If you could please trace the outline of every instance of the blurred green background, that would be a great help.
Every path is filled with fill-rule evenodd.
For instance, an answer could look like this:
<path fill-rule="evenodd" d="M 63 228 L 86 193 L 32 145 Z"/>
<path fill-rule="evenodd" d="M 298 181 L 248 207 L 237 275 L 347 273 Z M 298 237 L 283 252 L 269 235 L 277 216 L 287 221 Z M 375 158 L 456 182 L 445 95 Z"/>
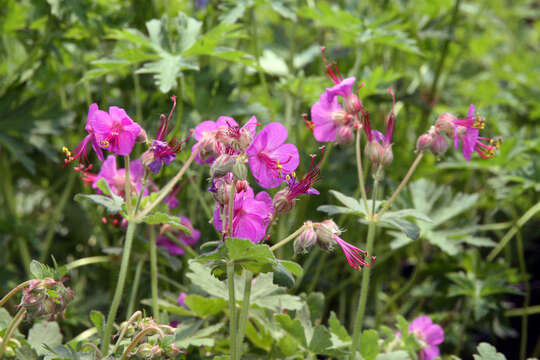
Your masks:
<path fill-rule="evenodd" d="M 3 0 L 0 9 L 0 247 L 0 289 L 3 294 L 26 278 L 25 268 L 31 258 L 66 263 L 87 256 L 114 254 L 121 242 L 121 230 L 103 222 L 101 210 L 72 201 L 74 193 L 93 191 L 84 187 L 77 172 L 63 167 L 62 146 L 75 147 L 82 138 L 89 104 L 96 102 L 102 109 L 112 105 L 121 106 L 152 135 L 157 131 L 160 113 L 168 113 L 171 94 L 179 98 L 173 134 L 183 137 L 200 122 L 226 114 L 244 123 L 253 114 L 263 123 L 279 120 L 289 128 L 289 139 L 298 146 L 302 159 L 299 173 L 309 168 L 309 154 L 318 153 L 319 146 L 301 119 L 331 82 L 326 78 L 319 47 L 325 44 L 328 58 L 337 61 L 341 73 L 366 84 L 358 94 L 371 113 L 373 126 L 380 129 L 392 103 L 385 89 L 393 87 L 398 100 L 393 164 L 387 169 L 383 192 L 388 196 L 412 163 L 416 139 L 445 111 L 464 116 L 471 102 L 486 119 L 485 136 L 503 136 L 503 145 L 494 159 L 465 161 L 457 151 L 450 151 L 442 160 L 427 155 L 413 179 L 425 178 L 399 199 L 404 206 L 424 195 L 427 202 L 440 191 L 437 207 L 455 209 L 441 229 L 424 231 L 418 241 L 405 243 L 390 233 L 380 233 L 375 247 L 379 262 L 374 273 L 368 313 L 380 311 L 393 293 L 407 285 L 406 291 L 382 317 L 382 322 L 393 322 L 393 314 L 435 313 L 448 335 L 442 351 L 470 354 L 476 341 L 491 340 L 510 358 L 516 358 L 525 332 L 521 317 L 506 317 L 506 308 L 538 303 L 540 291 L 538 215 L 521 227 L 495 262 L 486 263 L 485 255 L 529 208 L 539 201 L 540 169 L 538 122 L 540 118 L 540 8 L 534 0 L 345 1 L 245 0 L 233 1 Z M 301 199 L 291 216 L 284 217 L 271 235 L 270 243 L 279 240 L 307 220 L 319 221 L 327 217 L 316 206 L 337 203 L 327 190 L 334 189 L 353 196 L 357 186 L 353 146 L 328 146 L 319 186 L 321 196 Z M 297 259 L 305 266 L 305 274 L 292 291 L 323 291 L 326 296 L 325 312 L 334 310 L 348 326 L 359 285 L 341 256 L 316 251 Z M 89 309 L 107 310 L 119 263 L 114 257 L 112 262 L 72 272 L 70 284 L 77 294 L 62 328 L 68 339 L 89 324 Z M 193 166 L 180 194 L 180 213 L 188 216 L 203 233 L 202 241 L 215 240 L 215 232 L 208 223 L 213 207 L 207 188 L 207 168 Z M 185 258 L 173 258 L 163 253 L 160 257 L 165 290 L 175 293 L 175 283 L 184 284 Z M 357 245 L 364 245 L 365 227 L 352 218 L 335 218 L 347 230 L 343 238 Z M 528 355 L 540 353 L 538 315 L 531 315 L 526 345 Z M 133 262 L 144 261 L 148 244 L 141 235 Z M 160 184 L 176 171 L 178 163 L 154 179 Z M 143 285 L 138 296 L 146 299 L 150 290 Z M 292 248 L 285 248 L 280 256 L 293 257 Z M 367 326 L 375 326 L 375 318 L 369 318 Z M 454 230 L 467 228 L 466 235 Z"/>

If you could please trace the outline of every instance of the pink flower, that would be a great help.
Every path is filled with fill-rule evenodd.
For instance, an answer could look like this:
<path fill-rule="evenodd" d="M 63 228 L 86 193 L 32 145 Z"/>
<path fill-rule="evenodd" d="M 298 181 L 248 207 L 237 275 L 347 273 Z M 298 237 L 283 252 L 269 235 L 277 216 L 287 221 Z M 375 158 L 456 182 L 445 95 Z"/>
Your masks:
<path fill-rule="evenodd" d="M 269 223 L 273 213 L 273 209 L 272 198 L 265 192 L 259 192 L 255 197 L 252 188 L 247 187 L 247 189 L 236 194 L 234 202 L 232 226 L 232 236 L 240 238 L 248 239 L 256 243 L 260 241 L 265 237 L 266 229 Z M 214 225 L 219 231 L 223 231 L 223 227 L 220 210 L 227 212 L 227 208 L 218 204 L 214 212 Z M 227 225 L 228 223 L 228 215 L 226 212 L 224 217 Z"/>
<path fill-rule="evenodd" d="M 191 230 L 191 235 L 187 235 L 184 231 L 180 230 L 171 231 L 173 236 L 177 238 L 179 242 L 180 242 L 189 247 L 193 246 L 199 241 L 201 234 L 199 230 L 193 228 L 192 224 L 187 217 L 181 216 L 180 219 L 180 223 L 186 227 Z M 157 240 L 156 245 L 166 248 L 171 255 L 181 255 L 185 253 L 184 249 L 182 247 L 165 235 L 160 235 Z M 171 227 L 165 226 L 161 233 L 171 230 Z"/>
<path fill-rule="evenodd" d="M 103 163 L 101 168 L 97 176 L 92 176 L 91 178 L 93 182 L 92 187 L 97 189 L 97 183 L 101 178 L 105 179 L 113 193 L 120 196 L 125 196 L 125 169 L 117 169 L 116 158 L 114 155 L 109 155 Z M 140 160 L 136 159 L 130 163 L 130 173 L 131 191 L 140 191 L 142 186 L 142 179 L 144 175 L 144 169 Z"/>
<path fill-rule="evenodd" d="M 181 292 L 178 297 L 177 300 L 177 304 L 180 306 L 187 308 L 187 305 L 185 303 L 185 299 L 187 295 L 185 292 Z"/>
<path fill-rule="evenodd" d="M 96 139 L 100 147 L 104 148 L 113 153 L 124 156 L 130 154 L 132 150 L 137 137 L 141 131 L 141 127 L 128 116 L 124 109 L 114 106 L 110 106 L 109 113 L 97 109 L 93 112 L 91 120 L 91 125 L 94 131 Z"/>
<path fill-rule="evenodd" d="M 311 109 L 311 116 L 314 127 L 313 131 L 315 139 L 320 142 L 332 142 L 336 140 L 336 133 L 339 127 L 347 121 L 347 118 L 351 116 L 346 113 L 338 103 L 337 97 L 333 97 L 331 100 L 329 95 L 326 90 L 320 97 L 320 101 L 314 104 Z"/>
<path fill-rule="evenodd" d="M 286 175 L 291 174 L 297 167 L 299 163 L 299 155 L 296 146 L 292 144 L 283 144 L 288 135 L 286 128 L 278 122 L 274 122 L 269 124 L 256 135 L 251 145 L 247 148 L 246 153 L 249 157 L 249 163 L 252 173 L 262 188 L 272 188 L 281 184 L 284 180 Z"/>
<path fill-rule="evenodd" d="M 496 149 L 500 146 L 500 140 L 495 140 L 488 138 L 479 136 L 479 131 L 484 128 L 484 119 L 475 115 L 475 108 L 472 103 L 469 108 L 468 114 L 465 119 L 457 119 L 452 122 L 454 129 L 454 146 L 457 150 L 459 146 L 459 141 L 461 141 L 462 151 L 463 155 L 467 161 L 470 161 L 471 155 L 475 151 L 484 159 L 493 157 Z M 488 144 L 483 143 L 487 140 Z"/>
<path fill-rule="evenodd" d="M 421 360 L 431 360 L 436 358 L 440 355 L 440 351 L 438 345 L 444 341 L 444 330 L 437 324 L 433 323 L 429 316 L 421 316 L 413 320 L 409 327 L 409 333 L 413 333 L 424 346 L 419 355 Z"/>
<path fill-rule="evenodd" d="M 93 103 L 89 108 L 85 130 L 89 133 L 78 146 L 71 152 L 66 148 L 62 149 L 66 155 L 66 159 L 64 161 L 64 166 L 73 161 L 77 159 L 81 159 L 86 162 L 87 160 L 87 154 L 86 147 L 91 143 L 94 150 L 99 160 L 102 161 L 104 160 L 103 152 L 102 151 L 95 136 L 93 125 L 94 120 L 94 116 L 98 108 L 97 104 Z"/>
<path fill-rule="evenodd" d="M 225 116 L 220 116 L 216 122 L 212 121 L 205 121 L 199 124 L 195 129 L 194 136 L 197 141 L 197 143 L 193 146 L 192 151 L 199 150 L 195 159 L 200 164 L 212 163 L 218 156 L 224 153 L 225 148 L 217 138 L 219 127 L 239 126 L 233 118 Z"/>

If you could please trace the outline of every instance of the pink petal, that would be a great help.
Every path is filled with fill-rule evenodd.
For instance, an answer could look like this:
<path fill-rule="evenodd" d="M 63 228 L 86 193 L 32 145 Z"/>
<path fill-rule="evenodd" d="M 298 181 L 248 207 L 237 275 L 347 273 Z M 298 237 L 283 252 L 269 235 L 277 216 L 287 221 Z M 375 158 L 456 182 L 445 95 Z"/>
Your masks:
<path fill-rule="evenodd" d="M 247 130 L 251 135 L 253 137 L 255 136 L 256 132 L 256 128 L 258 123 L 256 117 L 254 116 L 252 116 L 249 121 L 245 123 L 242 127 L 242 128 Z"/>
<path fill-rule="evenodd" d="M 426 327 L 423 331 L 426 341 L 429 345 L 437 345 L 441 344 L 444 340 L 444 332 L 442 328 L 442 327 L 437 324 L 433 324 L 430 326 Z"/>
<path fill-rule="evenodd" d="M 233 127 L 238 126 L 238 124 L 234 119 L 234 118 L 227 116 L 222 116 L 218 118 L 216 123 L 216 127 L 225 126 L 229 126 Z"/>
<path fill-rule="evenodd" d="M 440 356 L 440 351 L 438 347 L 437 346 L 433 346 L 433 347 L 426 348 L 422 350 L 421 350 L 424 356 L 423 355 L 423 360 L 432 360 Z"/>
<path fill-rule="evenodd" d="M 129 116 L 127 114 L 124 109 L 115 106 L 111 106 L 110 108 L 109 106 L 109 114 L 113 121 L 120 122 L 118 123 L 124 124 L 124 119 L 128 119 L 130 124 L 131 123 L 133 122 Z"/>
<path fill-rule="evenodd" d="M 356 81 L 355 77 L 351 77 L 345 79 L 338 84 L 326 90 L 330 96 L 330 98 L 335 98 L 333 97 L 337 96 L 347 97 L 352 94 L 352 89 L 354 85 L 355 79 Z"/>
<path fill-rule="evenodd" d="M 88 113 L 87 120 L 85 128 L 88 132 L 92 132 L 93 130 L 91 125 L 94 114 L 98 109 L 98 105 L 95 103 L 94 103 L 90 105 Z"/>
<path fill-rule="evenodd" d="M 118 140 L 117 145 L 114 150 L 112 147 L 108 150 L 119 155 L 125 156 L 130 154 L 132 150 L 135 143 L 136 137 L 132 132 L 128 131 L 121 131 L 118 136 Z"/>
<path fill-rule="evenodd" d="M 409 332 L 411 332 L 415 330 L 419 330 L 422 331 L 432 324 L 432 319 L 428 316 L 420 316 L 413 320 L 413 321 L 409 326 Z"/>
<path fill-rule="evenodd" d="M 282 174 L 284 176 L 295 171 L 299 164 L 299 155 L 298 150 L 295 145 L 291 144 L 283 144 L 272 152 L 271 157 L 275 159 L 279 160 L 280 164 L 283 168 L 283 169 L 286 174 Z"/>
<path fill-rule="evenodd" d="M 194 136 L 197 141 L 199 141 L 202 139 L 204 131 L 205 132 L 210 132 L 216 130 L 218 126 L 215 122 L 211 121 L 205 121 L 201 123 L 195 128 Z"/>

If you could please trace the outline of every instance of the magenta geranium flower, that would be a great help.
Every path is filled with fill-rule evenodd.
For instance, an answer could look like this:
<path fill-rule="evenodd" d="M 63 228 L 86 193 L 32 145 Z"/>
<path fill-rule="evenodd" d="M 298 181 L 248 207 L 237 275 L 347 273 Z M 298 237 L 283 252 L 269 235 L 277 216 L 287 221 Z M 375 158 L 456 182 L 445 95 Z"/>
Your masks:
<path fill-rule="evenodd" d="M 265 192 L 259 192 L 255 197 L 252 189 L 248 187 L 245 191 L 241 191 L 235 195 L 232 225 L 232 236 L 240 238 L 248 239 L 256 243 L 260 241 L 264 238 L 267 228 L 273 213 L 273 209 L 272 198 Z M 224 231 L 221 216 L 221 211 L 227 212 L 227 208 L 223 207 L 218 204 L 214 212 L 214 226 L 220 231 Z M 228 223 L 228 215 L 226 212 L 224 217 L 227 225 Z"/>
<path fill-rule="evenodd" d="M 421 316 L 413 320 L 413 321 L 409 326 L 409 332 L 414 334 L 423 346 L 423 348 L 420 352 L 420 359 L 425 360 L 431 360 L 439 357 L 440 351 L 438 346 L 444 341 L 444 330 L 437 324 L 433 323 L 429 316 Z"/>
<path fill-rule="evenodd" d="M 457 119 L 452 121 L 452 125 L 454 126 L 454 147 L 458 149 L 460 140 L 461 142 L 463 156 L 469 162 L 472 154 L 475 150 L 483 159 L 492 158 L 500 145 L 500 140 L 495 140 L 488 138 L 479 136 L 479 131 L 484 128 L 484 118 L 475 115 L 475 108 L 472 103 L 469 108 L 468 114 L 465 119 Z M 485 145 L 484 140 L 489 143 Z"/>
<path fill-rule="evenodd" d="M 120 196 L 125 196 L 125 183 L 126 179 L 125 174 L 125 169 L 117 169 L 116 158 L 114 155 L 109 155 L 103 163 L 99 172 L 96 176 L 92 176 L 93 183 L 92 187 L 97 189 L 97 183 L 101 178 L 105 179 L 113 193 Z M 140 158 L 130 162 L 130 172 L 131 192 L 140 191 L 142 186 L 142 181 L 144 174 L 144 169 Z"/>
<path fill-rule="evenodd" d="M 337 97 L 330 97 L 326 90 L 320 97 L 320 101 L 314 104 L 311 109 L 311 118 L 314 126 L 313 131 L 315 139 L 320 142 L 332 142 L 336 140 L 336 132 L 340 126 L 346 123 L 347 119 L 350 115 L 345 112 L 339 104 Z"/>
<path fill-rule="evenodd" d="M 233 118 L 225 116 L 220 116 L 216 122 L 212 121 L 205 121 L 199 124 L 195 129 L 194 136 L 197 141 L 197 143 L 193 146 L 192 151 L 198 151 L 195 161 L 201 164 L 211 163 L 220 155 L 224 153 L 225 149 L 224 145 L 218 140 L 218 130 L 220 127 L 239 126 Z"/>
<path fill-rule="evenodd" d="M 94 122 L 94 116 L 98 108 L 97 104 L 93 103 L 89 108 L 85 129 L 88 133 L 81 143 L 71 152 L 65 147 L 63 150 L 66 156 L 63 167 L 64 166 L 77 159 L 87 162 L 87 151 L 86 149 L 89 144 L 91 144 L 99 160 L 102 161 L 104 160 L 102 149 L 100 148 L 94 132 L 93 124 Z"/>
<path fill-rule="evenodd" d="M 97 109 L 93 112 L 90 125 L 93 129 L 97 142 L 100 147 L 116 154 L 125 156 L 130 154 L 137 138 L 142 129 L 138 124 L 134 122 L 127 114 L 124 109 L 115 106 L 111 106 L 108 113 Z"/>
<path fill-rule="evenodd" d="M 292 144 L 284 144 L 288 134 L 286 128 L 278 122 L 274 122 L 269 124 L 256 135 L 251 144 L 247 149 L 246 153 L 249 157 L 248 161 L 253 175 L 261 186 L 265 188 L 272 188 L 281 184 L 285 179 L 286 175 L 292 174 L 299 164 L 299 155 L 296 146 Z"/>
<path fill-rule="evenodd" d="M 163 232 L 166 231 L 171 231 L 172 235 L 178 239 L 178 241 L 189 247 L 191 247 L 199 241 L 201 234 L 199 230 L 193 228 L 192 224 L 188 218 L 184 216 L 180 216 L 180 223 L 186 227 L 191 230 L 191 235 L 187 235 L 184 231 L 180 230 L 176 230 L 172 231 L 170 227 L 165 227 Z M 184 249 L 179 245 L 167 236 L 162 234 L 158 238 L 156 244 L 159 246 L 166 248 L 171 255 L 181 255 L 185 253 Z"/>

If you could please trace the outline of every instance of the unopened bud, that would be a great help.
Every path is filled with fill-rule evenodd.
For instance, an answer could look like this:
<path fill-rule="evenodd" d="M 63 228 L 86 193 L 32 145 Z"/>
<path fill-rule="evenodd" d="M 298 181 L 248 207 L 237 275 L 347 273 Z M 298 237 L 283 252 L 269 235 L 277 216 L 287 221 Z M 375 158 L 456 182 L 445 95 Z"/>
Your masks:
<path fill-rule="evenodd" d="M 365 155 L 368 159 L 369 161 L 375 165 L 379 164 L 381 160 L 382 151 L 382 147 L 376 140 L 372 140 L 366 144 L 365 151 Z"/>
<path fill-rule="evenodd" d="M 344 144 L 348 143 L 352 140 L 353 136 L 353 131 L 352 133 L 351 127 L 344 125 L 338 128 L 335 139 L 336 139 L 336 143 L 340 144 Z"/>
<path fill-rule="evenodd" d="M 153 354 L 153 347 L 151 344 L 147 343 L 142 343 L 144 344 L 139 345 L 137 349 L 136 354 L 138 357 L 145 358 L 150 358 Z"/>
<path fill-rule="evenodd" d="M 293 200 L 289 200 L 287 196 L 288 192 L 288 188 L 286 188 L 281 190 L 276 193 L 273 199 L 273 204 L 275 212 L 275 214 L 286 213 L 290 211 L 293 208 L 294 204 L 294 198 Z"/>
<path fill-rule="evenodd" d="M 379 163 L 383 166 L 387 166 L 391 164 L 393 160 L 393 157 L 392 144 L 390 144 L 382 147 L 383 149 L 381 157 L 381 163 Z"/>
<path fill-rule="evenodd" d="M 435 155 L 438 156 L 442 155 L 447 151 L 449 146 L 448 141 L 442 134 L 438 133 L 434 136 L 432 143 L 430 147 L 431 152 Z"/>
<path fill-rule="evenodd" d="M 235 158 L 230 155 L 224 154 L 217 157 L 213 163 L 210 170 L 210 175 L 212 178 L 221 177 L 232 171 L 235 163 Z"/>
<path fill-rule="evenodd" d="M 147 142 L 148 139 L 147 134 L 145 130 L 141 128 L 141 129 L 137 136 L 136 137 L 136 142 L 139 143 L 143 143 Z"/>
<path fill-rule="evenodd" d="M 234 162 L 234 164 L 232 168 L 233 175 L 235 176 L 235 179 L 244 181 L 247 178 L 248 172 L 247 168 L 244 162 L 238 159 Z"/>
<path fill-rule="evenodd" d="M 449 137 L 453 137 L 454 135 L 454 123 L 457 119 L 457 117 L 449 113 L 445 113 L 441 115 L 440 115 L 436 121 L 435 126 L 440 132 L 442 132 L 446 133 Z"/>
<path fill-rule="evenodd" d="M 416 146 L 416 151 L 418 152 L 427 150 L 431 145 L 433 140 L 433 139 L 432 135 L 428 134 L 423 134 L 418 138 Z"/>
<path fill-rule="evenodd" d="M 305 230 L 295 239 L 294 244 L 294 249 L 295 255 L 301 253 L 307 253 L 317 242 L 317 234 L 315 230 L 311 221 L 306 221 L 305 226 Z"/>
<path fill-rule="evenodd" d="M 345 107 L 348 113 L 356 114 L 361 111 L 362 107 L 362 103 L 361 102 L 357 96 L 353 94 L 352 94 L 345 99 Z"/>
<path fill-rule="evenodd" d="M 325 220 L 321 222 L 314 224 L 315 229 L 317 236 L 317 243 L 324 251 L 331 250 L 334 244 L 335 244 L 334 235 L 340 235 L 342 231 L 339 228 L 336 223 L 332 220 Z"/>

